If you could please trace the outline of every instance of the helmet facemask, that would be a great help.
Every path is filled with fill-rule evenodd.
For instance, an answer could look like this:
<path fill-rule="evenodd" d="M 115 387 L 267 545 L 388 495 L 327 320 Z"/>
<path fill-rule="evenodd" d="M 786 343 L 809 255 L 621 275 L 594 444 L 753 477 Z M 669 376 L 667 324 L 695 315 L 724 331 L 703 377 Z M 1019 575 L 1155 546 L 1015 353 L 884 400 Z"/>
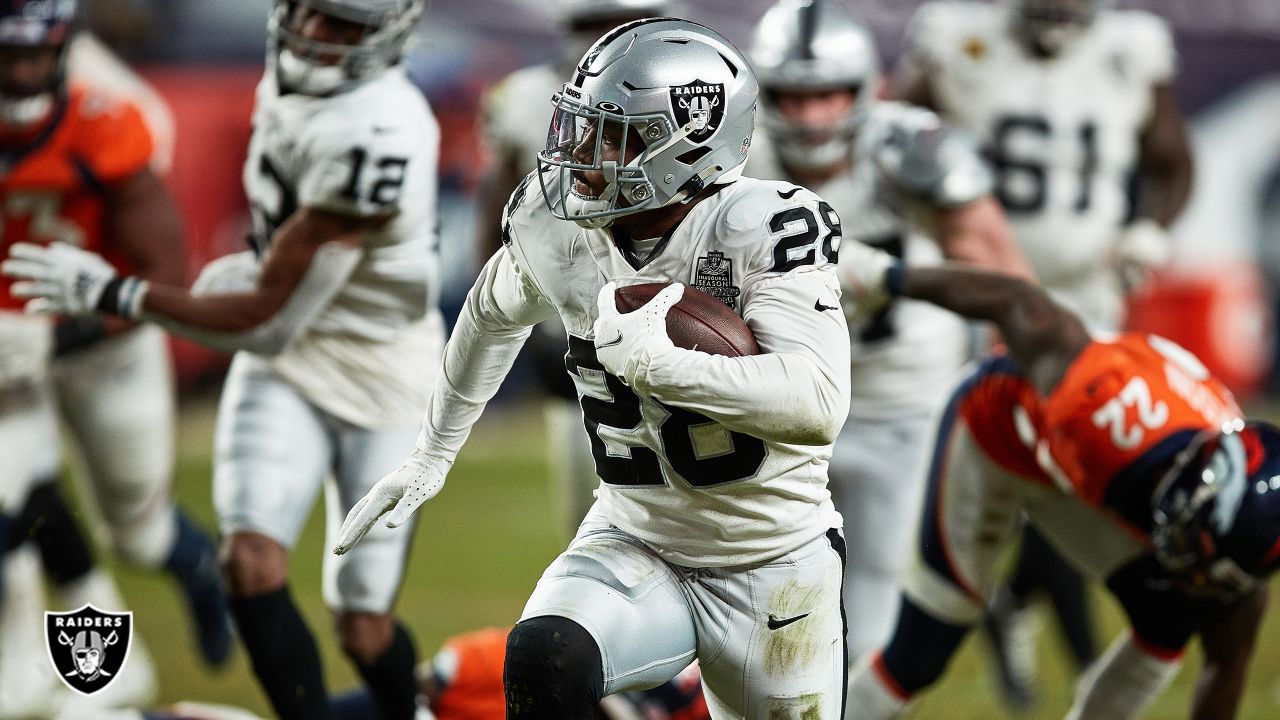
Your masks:
<path fill-rule="evenodd" d="M 25 130 L 34 127 L 49 117 L 59 93 L 63 91 L 66 75 L 67 53 L 76 22 L 77 4 L 74 0 L 58 0 L 37 8 L 31 3 L 11 4 L 0 18 L 0 62 L 30 62 L 32 54 L 47 54 L 51 61 L 49 73 L 38 82 L 23 86 L 0 86 L 0 124 L 10 129 Z"/>
<path fill-rule="evenodd" d="M 819 171 L 840 165 L 851 158 L 857 130 L 864 116 L 861 87 L 847 88 L 852 102 L 848 112 L 822 125 L 791 117 L 785 107 L 785 94 L 826 94 L 822 91 L 779 89 L 766 90 L 762 104 L 761 125 L 769 134 L 779 158 L 789 169 L 807 171 Z"/>
<path fill-rule="evenodd" d="M 269 26 L 280 84 L 286 89 L 308 95 L 323 96 L 341 91 L 353 84 L 399 62 L 412 35 L 425 10 L 425 3 L 421 0 L 385 3 L 361 3 L 348 0 L 279 0 Z M 303 25 L 314 14 L 325 15 L 325 20 L 351 32 L 348 42 L 336 42 L 319 40 L 306 36 Z M 386 5 L 383 9 L 361 7 L 365 4 Z"/>
<path fill-rule="evenodd" d="M 1246 453 L 1237 426 L 1226 430 L 1200 433 L 1177 457 L 1157 486 L 1152 498 L 1153 522 L 1151 541 L 1156 559 L 1173 577 L 1179 588 L 1194 596 L 1228 598 L 1241 596 L 1256 587 L 1258 579 L 1221 551 L 1220 544 L 1232 529 L 1248 488 Z"/>

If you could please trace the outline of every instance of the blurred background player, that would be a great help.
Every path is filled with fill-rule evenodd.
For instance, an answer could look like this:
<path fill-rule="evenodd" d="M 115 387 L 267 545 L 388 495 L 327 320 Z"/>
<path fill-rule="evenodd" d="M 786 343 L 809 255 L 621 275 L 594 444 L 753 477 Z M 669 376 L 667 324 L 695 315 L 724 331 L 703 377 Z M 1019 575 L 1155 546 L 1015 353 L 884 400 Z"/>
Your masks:
<path fill-rule="evenodd" d="M 559 91 L 579 59 L 601 35 L 619 25 L 642 18 L 669 15 L 669 0 L 559 0 L 558 8 L 563 35 L 558 61 L 523 68 L 501 79 L 484 97 L 482 112 L 488 161 L 476 202 L 477 245 L 483 263 L 502 247 L 501 234 L 502 211 L 513 190 L 536 166 L 537 154 L 546 147 L 547 99 Z M 568 348 L 563 327 L 554 320 L 539 324 L 530 339 L 527 351 L 548 396 L 543 407 L 556 508 L 564 539 L 571 539 L 594 500 L 593 493 L 599 484 L 575 388 L 564 362 Z"/>
<path fill-rule="evenodd" d="M 314 639 L 288 592 L 288 555 L 319 489 L 325 485 L 327 517 L 333 531 L 351 505 L 413 445 L 443 342 L 443 321 L 436 307 L 435 173 L 440 133 L 429 108 L 404 71 L 403 52 L 426 7 L 421 0 L 301 0 L 277 2 L 270 24 L 271 49 L 254 116 L 255 131 L 244 170 L 245 188 L 254 210 L 254 251 L 223 257 L 204 269 L 194 291 L 119 274 L 94 255 L 64 244 L 45 249 L 23 244 L 12 250 L 8 270 L 31 277 L 24 294 L 45 296 L 30 306 L 77 315 L 95 312 L 151 321 L 217 349 L 238 350 L 221 399 L 215 442 L 214 500 L 224 538 L 223 567 L 230 585 L 232 610 L 254 670 L 277 714 L 284 720 L 326 718 L 328 702 Z M 335 614 L 340 643 L 369 688 L 385 720 L 405 720 L 414 716 L 414 644 L 392 613 L 411 534 L 384 531 L 354 554 L 338 559 L 325 552 L 323 597 Z"/>
<path fill-rule="evenodd" d="M 1280 562 L 1280 428 L 1265 422 L 1246 423 L 1231 393 L 1190 352 L 1158 336 L 1130 332 L 1094 340 L 1080 317 L 1021 280 L 971 269 L 906 267 L 852 245 L 869 297 L 881 292 L 931 301 L 968 317 L 996 322 L 1009 350 L 984 362 L 959 384 L 939 422 L 928 480 L 926 516 L 918 537 L 919 558 L 903 588 L 903 609 L 893 636 L 882 651 L 863 658 L 850 681 L 852 719 L 885 720 L 903 715 L 910 700 L 940 677 L 966 634 L 982 618 L 986 595 L 996 579 L 1003 547 L 1026 514 L 1073 564 L 1108 586 L 1131 625 L 1082 676 L 1067 720 L 1133 720 L 1173 681 L 1190 640 L 1199 636 L 1204 657 L 1188 716 L 1195 718 L 1235 718 L 1266 602 L 1266 580 Z"/>
<path fill-rule="evenodd" d="M 982 138 L 996 173 L 996 191 L 1020 245 L 1040 280 L 1054 297 L 1081 316 L 1091 330 L 1116 331 L 1124 324 L 1124 293 L 1142 283 L 1151 267 L 1163 264 L 1172 253 L 1166 230 L 1182 209 L 1190 193 L 1192 164 L 1183 121 L 1172 91 L 1176 54 L 1168 27 L 1153 14 L 1107 9 L 1103 0 L 1008 0 L 999 3 L 933 2 L 921 7 L 908 31 L 908 53 L 901 79 L 903 99 L 934 109 L 950 121 Z M 990 625 L 1008 698 L 1019 706 L 1031 702 L 1033 666 L 1027 614 L 1022 612 L 1033 590 L 1046 590 L 1080 669 L 1096 655 L 1086 594 L 1078 576 L 1032 530 L 1006 589 L 994 595 Z"/>
<path fill-rule="evenodd" d="M 181 281 L 186 268 L 177 208 L 153 166 L 158 157 L 167 162 L 168 149 L 158 152 L 147 121 L 128 93 L 113 92 L 127 70 L 120 66 L 69 67 L 77 10 L 74 0 L 52 3 L 13 1 L 0 7 L 0 148 L 6 159 L 0 186 L 5 221 L 3 245 L 60 241 L 101 251 L 118 269 L 158 281 Z M 116 554 L 130 563 L 170 572 L 182 587 L 197 627 L 200 651 L 208 663 L 221 663 L 229 653 L 230 637 L 212 542 L 172 504 L 169 493 L 173 467 L 173 405 L 172 372 L 163 331 L 118 320 L 59 318 L 50 337 L 34 341 L 32 352 L 52 360 L 51 386 L 39 391 L 43 402 L 57 402 L 82 453 L 92 495 Z M 87 602 L 120 603 L 109 578 L 92 569 L 89 551 L 56 487 L 58 434 L 41 407 L 13 420 L 40 428 L 40 437 L 23 452 L 40 458 L 29 481 L 34 483 L 14 534 L 35 541 L 62 603 L 75 608 Z M 5 281 L 0 282 L 0 303 L 11 312 L 20 306 Z"/>
<path fill-rule="evenodd" d="M 991 191 L 991 176 L 974 145 L 927 110 L 875 99 L 881 79 L 873 37 L 837 4 L 826 0 L 781 0 L 758 23 L 750 55 L 762 87 L 760 129 L 745 171 L 747 176 L 790 181 L 813 190 L 839 214 L 843 235 L 926 265 L 944 257 L 1030 276 Z M 833 496 L 844 519 L 849 551 L 844 588 L 846 610 L 854 620 L 849 628 L 850 660 L 887 640 L 897 614 L 899 584 L 913 557 L 910 543 L 924 489 L 916 470 L 924 465 L 930 416 L 971 351 L 966 325 L 959 317 L 928 304 L 903 299 L 853 324 L 851 410 L 834 450 L 830 469 Z"/>

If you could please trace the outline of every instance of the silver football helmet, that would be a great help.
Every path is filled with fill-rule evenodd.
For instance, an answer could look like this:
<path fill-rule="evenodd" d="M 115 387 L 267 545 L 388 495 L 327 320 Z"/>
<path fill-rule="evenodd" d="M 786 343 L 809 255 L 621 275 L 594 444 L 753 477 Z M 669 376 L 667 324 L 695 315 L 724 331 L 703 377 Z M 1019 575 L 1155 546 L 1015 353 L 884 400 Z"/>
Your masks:
<path fill-rule="evenodd" d="M 1011 31 L 1016 38 L 1033 49 L 1048 55 L 1059 54 L 1087 31 L 1101 10 L 1104 0 L 1007 0 Z"/>
<path fill-rule="evenodd" d="M 621 26 L 600 39 L 580 60 L 572 78 L 552 100 L 555 107 L 545 150 L 538 155 L 539 176 L 551 214 L 587 227 L 605 227 L 617 217 L 681 202 L 697 195 L 707 185 L 736 178 L 746 157 L 753 131 L 758 89 L 754 73 L 741 53 L 723 37 L 700 24 L 672 18 L 651 18 Z M 574 173 L 601 173 L 608 187 L 590 197 L 575 189 Z"/>
<path fill-rule="evenodd" d="M 757 25 L 750 55 L 763 91 L 762 125 L 776 146 L 780 159 L 790 166 L 807 169 L 827 168 L 849 157 L 857 125 L 874 99 L 880 76 L 878 55 L 872 35 L 837 4 L 826 0 L 781 0 L 766 12 Z M 778 111 L 776 93 L 846 89 L 853 93 L 855 102 L 850 113 L 834 126 L 819 128 L 787 119 Z"/>
<path fill-rule="evenodd" d="M 400 62 L 410 38 L 426 10 L 429 0 L 276 0 L 275 10 L 269 22 L 269 35 L 277 73 L 282 86 L 303 94 L 322 96 L 340 91 L 359 81 Z M 303 10 L 310 10 L 363 28 L 363 33 L 356 42 L 349 44 L 319 41 L 305 36 L 301 24 L 305 20 Z"/>

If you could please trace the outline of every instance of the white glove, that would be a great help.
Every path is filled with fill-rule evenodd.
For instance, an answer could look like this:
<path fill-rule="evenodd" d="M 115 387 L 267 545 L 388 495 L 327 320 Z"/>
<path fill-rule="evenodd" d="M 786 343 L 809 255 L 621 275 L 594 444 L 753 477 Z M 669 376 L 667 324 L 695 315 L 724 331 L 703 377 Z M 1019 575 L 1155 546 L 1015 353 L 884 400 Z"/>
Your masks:
<path fill-rule="evenodd" d="M 62 242 L 56 242 L 46 246 L 27 243 L 16 243 L 11 247 L 9 256 L 0 267 L 4 275 L 19 279 L 10 287 L 13 297 L 30 299 L 25 308 L 28 313 L 76 315 L 97 313 L 109 288 L 114 294 L 103 309 L 131 319 L 137 319 L 146 289 L 146 283 L 136 278 L 124 278 L 117 282 L 117 271 L 99 255 Z"/>
<path fill-rule="evenodd" d="M 1154 268 L 1167 264 L 1172 259 L 1172 240 L 1167 230 L 1148 217 L 1136 221 L 1122 229 L 1111 250 L 1111 261 L 1126 291 L 1131 291 L 1145 284 L 1150 278 Z"/>
<path fill-rule="evenodd" d="M 684 291 L 684 284 L 673 283 L 654 296 L 648 303 L 632 312 L 623 314 L 617 310 L 615 296 L 617 284 L 609 281 L 600 291 L 597 298 L 599 315 L 594 324 L 595 346 L 598 360 L 607 372 L 617 377 L 625 384 L 634 388 L 653 354 L 674 347 L 666 329 L 666 317 L 670 308 L 680 300 Z"/>
<path fill-rule="evenodd" d="M 360 499 L 348 513 L 340 530 L 334 554 L 343 555 L 365 536 L 380 517 L 390 512 L 385 526 L 392 528 L 400 527 L 424 503 L 432 498 L 443 488 L 446 475 L 451 463 L 429 457 L 420 451 L 415 451 L 400 467 L 377 482 L 364 497 Z"/>
<path fill-rule="evenodd" d="M 851 321 L 858 321 L 868 318 L 881 310 L 892 299 L 887 281 L 889 269 L 899 263 L 898 259 L 883 250 L 852 239 L 846 238 L 840 247 L 840 255 L 836 270 L 841 284 L 846 314 Z"/>
<path fill-rule="evenodd" d="M 215 259 L 205 265 L 191 288 L 191 294 L 195 296 L 236 294 L 249 292 L 256 289 L 261 268 L 258 258 L 252 250 L 225 255 Z"/>
<path fill-rule="evenodd" d="M 52 324 L 48 318 L 26 316 L 16 312 L 0 311 L 0 389 L 21 383 L 38 380 L 47 373 L 53 350 L 53 335 Z"/>

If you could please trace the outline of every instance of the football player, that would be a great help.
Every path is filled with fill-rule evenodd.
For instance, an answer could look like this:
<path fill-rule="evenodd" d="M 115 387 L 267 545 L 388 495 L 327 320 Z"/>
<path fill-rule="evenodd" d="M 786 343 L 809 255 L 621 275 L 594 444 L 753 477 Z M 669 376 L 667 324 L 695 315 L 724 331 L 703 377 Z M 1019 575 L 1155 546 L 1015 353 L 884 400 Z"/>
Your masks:
<path fill-rule="evenodd" d="M 559 315 L 569 334 L 568 369 L 574 378 L 602 485 L 576 538 L 545 572 L 507 642 L 504 677 L 507 719 L 588 719 L 602 696 L 658 685 L 699 658 L 708 704 L 713 717 L 838 717 L 842 703 L 845 662 L 840 594 L 843 540 L 826 485 L 827 458 L 848 406 L 848 337 L 833 263 L 839 251 L 839 221 L 828 204 L 800 186 L 740 177 L 752 135 L 759 87 L 747 59 L 714 31 L 687 21 L 660 17 L 620 26 L 598 40 L 554 98 L 555 110 L 539 166 L 512 195 L 504 217 L 504 250 L 491 258 L 471 291 L 449 344 L 416 452 L 354 507 L 345 523 L 336 552 L 356 551 L 365 532 L 404 523 L 420 505 L 438 493 L 461 445 L 536 322 Z M 662 320 L 689 284 L 714 294 L 743 317 L 763 351 L 761 355 L 727 358 L 674 347 Z M 647 305 L 624 315 L 615 308 L 615 287 L 639 282 L 672 282 Z"/>
<path fill-rule="evenodd" d="M 843 234 L 917 263 L 937 262 L 944 257 L 1029 276 L 991 190 L 990 174 L 973 143 L 943 125 L 930 111 L 875 99 L 879 83 L 878 59 L 872 37 L 837 4 L 823 0 L 781 0 L 758 22 L 750 55 L 762 87 L 762 134 L 752 151 L 745 173 L 753 177 L 787 180 L 814 190 L 834 207 L 843 221 Z M 844 589 L 845 608 L 858 620 L 850 628 L 851 658 L 882 644 L 892 630 L 900 581 L 910 562 L 910 535 L 923 492 L 916 469 L 924 464 L 930 417 L 969 353 L 968 329 L 960 318 L 926 303 L 903 300 L 860 322 L 852 323 L 851 410 L 831 458 L 832 495 L 844 519 L 849 552 Z"/>
<path fill-rule="evenodd" d="M 579 57 L 604 33 L 622 23 L 666 14 L 667 0 L 561 0 L 558 11 L 565 34 L 560 61 L 522 68 L 503 79 L 486 94 L 483 108 L 484 136 L 490 157 L 480 185 L 477 207 L 477 246 L 485 260 L 501 248 L 501 215 L 509 194 L 536 165 L 537 155 L 546 145 L 546 99 L 557 93 Z M 565 540 L 571 538 L 593 502 L 593 490 L 599 485 L 589 443 L 580 428 L 582 421 L 577 392 L 564 370 L 565 330 L 558 322 L 542 323 L 530 338 L 528 351 L 549 396 L 543 406 L 556 506 Z"/>
<path fill-rule="evenodd" d="M 175 507 L 169 495 L 173 462 L 172 371 L 163 331 L 118 319 L 60 318 L 49 333 L 42 321 L 16 318 L 22 302 L 11 295 L 8 281 L 0 281 L 0 326 L 28 328 L 29 338 L 5 337 L 6 353 L 25 357 L 28 385 L 3 402 L 4 426 L 16 432 L 22 451 L 4 455 L 25 460 L 5 462 L 14 477 L 2 481 L 27 498 L 11 503 L 23 516 L 16 533 L 39 544 L 48 574 L 64 597 L 93 597 L 86 584 L 111 582 L 92 573 L 88 552 L 56 487 L 58 434 L 50 410 L 56 399 L 84 456 L 95 504 L 105 520 L 114 551 L 124 560 L 148 568 L 167 570 L 179 581 L 194 615 L 203 657 L 214 664 L 227 659 L 231 640 L 212 541 Z M 152 168 L 156 145 L 140 110 L 127 96 L 102 91 L 94 73 L 69 78 L 69 54 L 77 11 L 76 1 L 42 2 L 15 0 L 0 6 L 0 195 L 5 250 L 16 244 L 70 243 L 102 253 L 118 270 L 161 282 L 180 281 L 186 268 L 176 205 Z M 54 359 L 51 376 L 43 365 Z"/>
<path fill-rule="evenodd" d="M 930 107 L 983 140 L 996 172 L 996 193 L 1038 278 L 1050 292 L 1095 330 L 1117 330 L 1123 325 L 1123 292 L 1142 282 L 1149 268 L 1167 261 L 1171 248 L 1166 230 L 1187 203 L 1193 170 L 1184 125 L 1171 88 L 1177 56 L 1165 22 L 1145 12 L 1112 10 L 1101 0 L 1003 0 L 997 3 L 933 2 L 921 7 L 909 30 L 907 60 L 900 79 L 903 99 Z M 1039 585 L 1048 590 L 1079 665 L 1087 663 L 1095 652 L 1085 610 L 1088 606 L 1079 579 L 1036 538 L 1029 537 L 1008 590 L 997 593 L 993 607 L 998 649 L 1009 647 L 998 639 L 1020 633 L 1017 624 L 1029 590 Z M 1029 669 L 1005 662 L 1002 672 L 1009 697 L 1020 704 L 1030 700 Z"/>
<path fill-rule="evenodd" d="M 121 274 L 93 254 L 65 244 L 13 246 L 5 271 L 29 279 L 14 285 L 14 293 L 36 298 L 26 308 L 78 315 L 95 312 L 148 321 L 218 349 L 237 350 L 221 399 L 215 439 L 214 500 L 224 540 L 222 556 L 234 617 L 257 676 L 278 716 L 285 719 L 326 717 L 326 696 L 316 644 L 289 592 L 287 570 L 289 553 L 320 489 L 324 485 L 331 542 L 346 511 L 412 447 L 443 343 L 443 322 L 436 305 L 437 251 L 433 227 L 439 129 L 422 95 L 409 81 L 401 58 L 425 8 L 422 0 L 281 0 L 270 20 L 268 70 L 259 87 L 244 182 L 254 213 L 254 250 L 219 259 L 204 269 L 194 291 Z M 355 664 L 386 720 L 402 720 L 414 714 L 414 645 L 392 613 L 410 535 L 381 529 L 373 541 L 342 559 L 325 554 L 324 599 L 333 610 L 342 647 Z"/>
<path fill-rule="evenodd" d="M 1280 427 L 1245 420 L 1231 395 L 1192 354 L 1164 338 L 1132 332 L 1095 340 L 1079 316 L 1021 280 L 967 268 L 909 268 L 855 246 L 867 296 L 881 290 L 938 304 L 967 317 L 996 322 L 1010 351 L 982 363 L 954 392 L 938 425 L 918 543 L 919 558 L 904 587 L 899 623 L 885 648 L 862 659 L 850 682 L 851 717 L 864 720 L 899 717 L 912 697 L 935 681 L 969 629 L 979 621 L 1005 545 L 1024 512 L 1054 546 L 1083 571 L 1106 583 L 1132 624 L 1081 678 L 1070 720 L 1135 719 L 1176 674 L 1189 641 L 1198 634 L 1205 657 L 1193 701 L 1192 717 L 1233 718 L 1265 603 L 1264 581 L 1280 559 Z"/>

